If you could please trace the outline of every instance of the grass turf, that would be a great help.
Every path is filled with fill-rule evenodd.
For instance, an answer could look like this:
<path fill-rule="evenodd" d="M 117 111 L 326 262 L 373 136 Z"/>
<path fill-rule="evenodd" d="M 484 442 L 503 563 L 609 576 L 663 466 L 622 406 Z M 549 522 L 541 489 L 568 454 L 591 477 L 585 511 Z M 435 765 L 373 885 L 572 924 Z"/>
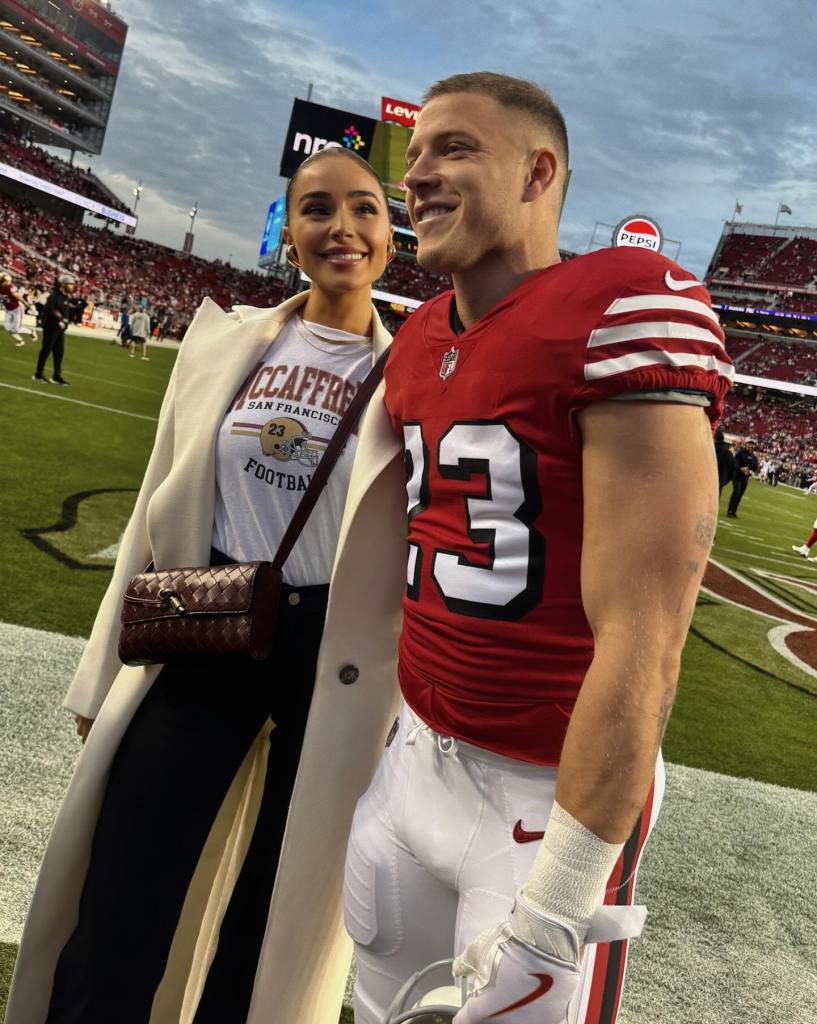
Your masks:
<path fill-rule="evenodd" d="M 0 491 L 0 547 L 5 577 L 0 602 L 0 620 L 68 635 L 87 636 L 109 577 L 115 546 L 128 515 L 151 448 L 163 392 L 175 358 L 175 350 L 150 348 L 150 363 L 130 359 L 122 348 L 94 338 L 69 337 L 64 369 L 70 388 L 32 383 L 35 346 L 18 349 L 0 327 L 0 393 L 5 411 L 6 435 L 2 458 L 4 486 Z M 667 761 L 804 790 L 817 790 L 817 677 L 790 663 L 771 647 L 767 635 L 774 621 L 703 595 L 684 654 L 678 697 L 664 745 Z M 817 499 L 783 487 L 770 488 L 753 479 L 735 520 L 723 518 L 729 491 L 724 492 L 713 558 L 805 613 L 817 617 L 817 567 L 791 553 L 791 544 L 803 542 L 817 513 Z M 2 1008 L 14 954 L 14 946 L 0 946 L 0 1004 Z M 815 582 L 813 592 L 797 586 L 797 581 Z"/>
<path fill-rule="evenodd" d="M 0 1013 L 5 1014 L 7 1000 L 7 996 L 10 984 L 17 952 L 17 945 L 6 943 L 0 943 Z"/>
<path fill-rule="evenodd" d="M 3 479 L 14 483 L 0 491 L 0 546 L 4 567 L 4 585 L 0 605 L 0 620 L 71 635 L 87 635 L 108 580 L 112 561 L 90 557 L 117 541 L 129 514 L 154 438 L 159 407 L 175 357 L 175 350 L 150 348 L 150 362 L 129 358 L 125 349 L 102 340 L 68 337 L 63 372 L 70 385 L 66 388 L 31 381 L 36 351 L 33 345 L 16 349 L 7 333 L 0 328 L 0 385 L 7 435 L 3 449 Z M 85 568 L 78 569 L 37 547 L 22 531 L 50 527 L 63 520 L 64 504 L 71 496 L 99 490 L 111 492 L 98 508 L 81 501 L 78 508 L 80 538 L 73 529 L 62 531 L 69 545 L 85 544 Z"/>

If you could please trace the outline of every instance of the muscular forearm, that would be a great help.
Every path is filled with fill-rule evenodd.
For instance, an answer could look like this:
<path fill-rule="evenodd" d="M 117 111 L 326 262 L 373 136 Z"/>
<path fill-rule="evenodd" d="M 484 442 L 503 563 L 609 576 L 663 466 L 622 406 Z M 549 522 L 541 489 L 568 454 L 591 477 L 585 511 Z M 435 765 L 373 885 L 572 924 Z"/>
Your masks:
<path fill-rule="evenodd" d="M 652 651 L 645 655 L 626 644 L 600 644 L 579 695 L 564 744 L 557 782 L 556 800 L 591 832 L 610 843 L 626 842 L 645 803 L 652 780 L 658 752 L 674 699 L 678 675 L 680 649 L 671 648 L 656 656 Z"/>

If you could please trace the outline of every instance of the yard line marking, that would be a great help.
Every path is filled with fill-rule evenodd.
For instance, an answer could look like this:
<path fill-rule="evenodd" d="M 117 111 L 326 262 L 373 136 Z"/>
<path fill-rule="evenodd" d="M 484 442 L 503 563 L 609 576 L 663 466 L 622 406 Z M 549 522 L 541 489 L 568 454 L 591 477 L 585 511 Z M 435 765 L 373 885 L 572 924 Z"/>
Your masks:
<path fill-rule="evenodd" d="M 128 388 L 131 390 L 138 390 L 152 395 L 163 396 L 165 392 L 146 388 L 120 381 L 113 381 L 85 374 L 72 370 L 70 375 L 76 377 L 103 383 L 110 385 Z M 30 362 L 13 358 L 5 360 L 8 362 L 13 362 L 20 365 L 30 366 Z"/>
<path fill-rule="evenodd" d="M 48 391 L 22 387 L 0 382 L 0 387 L 44 397 L 76 404 L 98 410 L 154 422 L 158 422 L 158 417 L 154 417 L 122 410 L 74 399 Z"/>
<path fill-rule="evenodd" d="M 752 555 L 740 549 L 736 549 L 727 547 L 721 547 L 719 551 L 732 553 L 741 555 L 748 561 L 753 561 L 764 560 L 777 565 L 783 565 L 791 568 L 793 562 L 786 560 L 757 555 Z M 802 565 L 803 559 L 799 559 L 798 562 L 800 568 L 813 572 L 817 571 L 812 569 L 808 566 Z"/>

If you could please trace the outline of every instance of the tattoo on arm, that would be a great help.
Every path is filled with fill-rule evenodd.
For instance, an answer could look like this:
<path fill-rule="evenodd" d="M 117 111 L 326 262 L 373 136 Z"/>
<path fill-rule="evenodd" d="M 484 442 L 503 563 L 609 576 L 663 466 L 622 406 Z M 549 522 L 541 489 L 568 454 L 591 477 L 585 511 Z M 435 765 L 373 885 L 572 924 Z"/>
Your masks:
<path fill-rule="evenodd" d="M 680 598 L 676 610 L 676 614 L 680 614 L 682 610 L 687 592 L 691 581 L 693 582 L 700 569 L 700 563 L 696 561 L 690 561 L 687 566 L 689 575 Z M 694 601 L 693 603 L 693 613 L 694 611 Z"/>
<path fill-rule="evenodd" d="M 703 548 L 710 549 L 714 541 L 717 524 L 717 517 L 710 514 L 698 517 L 695 528 L 695 538 L 698 545 Z"/>

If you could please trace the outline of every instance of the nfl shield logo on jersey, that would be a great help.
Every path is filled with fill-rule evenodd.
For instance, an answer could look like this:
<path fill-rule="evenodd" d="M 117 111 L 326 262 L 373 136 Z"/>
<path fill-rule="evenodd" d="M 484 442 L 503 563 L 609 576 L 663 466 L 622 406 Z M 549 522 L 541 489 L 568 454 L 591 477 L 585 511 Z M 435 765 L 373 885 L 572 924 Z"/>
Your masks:
<path fill-rule="evenodd" d="M 458 357 L 458 349 L 453 347 L 444 353 L 439 372 L 439 376 L 444 381 L 448 379 L 454 372 L 456 368 Z"/>

